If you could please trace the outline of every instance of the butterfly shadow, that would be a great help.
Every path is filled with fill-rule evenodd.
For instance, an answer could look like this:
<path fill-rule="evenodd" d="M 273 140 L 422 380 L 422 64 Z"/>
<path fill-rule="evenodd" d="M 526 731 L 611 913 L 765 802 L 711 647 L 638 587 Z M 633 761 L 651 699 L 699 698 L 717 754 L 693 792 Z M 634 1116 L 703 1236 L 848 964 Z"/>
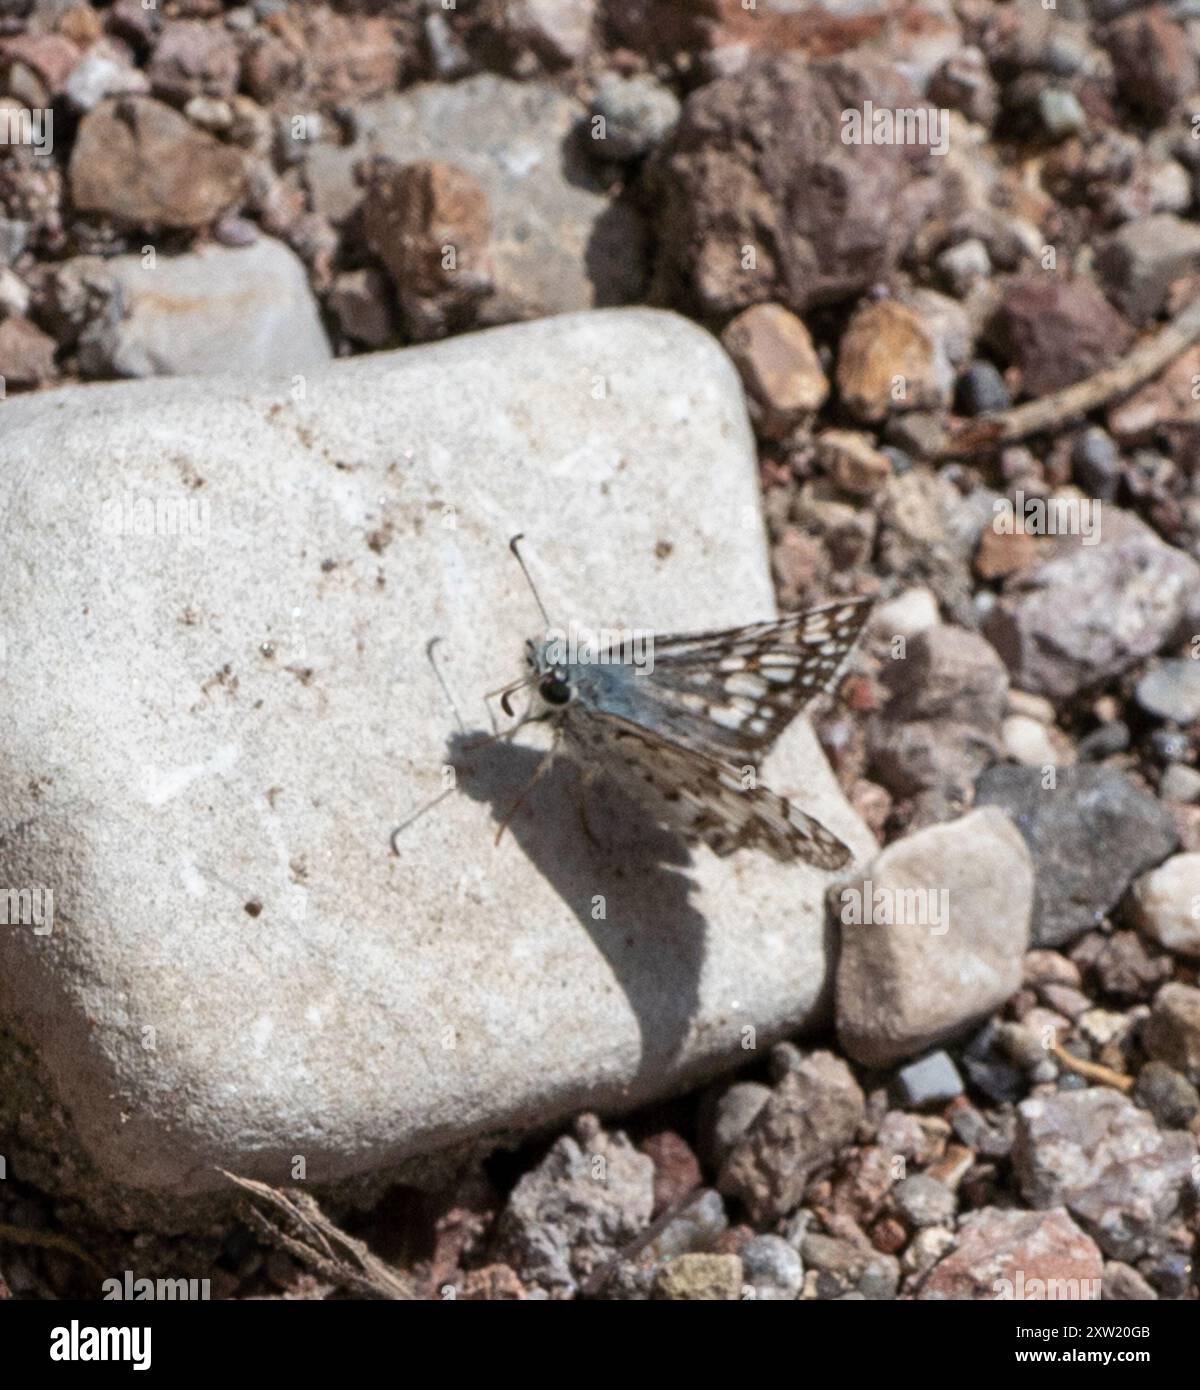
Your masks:
<path fill-rule="evenodd" d="M 607 962 L 634 1013 L 640 1033 L 641 1057 L 636 1080 L 651 1077 L 676 1060 L 688 1037 L 699 1003 L 699 986 L 706 950 L 706 921 L 690 900 L 697 883 L 685 872 L 693 860 L 684 840 L 664 829 L 640 806 L 603 778 L 585 790 L 574 762 L 560 755 L 530 791 L 508 823 L 497 853 L 502 853 L 510 836 L 572 911 Z M 473 800 L 489 803 L 496 825 L 506 819 L 542 761 L 543 751 L 498 742 L 472 750 L 479 734 L 455 735 L 448 743 L 449 760 L 457 772 L 459 790 Z"/>

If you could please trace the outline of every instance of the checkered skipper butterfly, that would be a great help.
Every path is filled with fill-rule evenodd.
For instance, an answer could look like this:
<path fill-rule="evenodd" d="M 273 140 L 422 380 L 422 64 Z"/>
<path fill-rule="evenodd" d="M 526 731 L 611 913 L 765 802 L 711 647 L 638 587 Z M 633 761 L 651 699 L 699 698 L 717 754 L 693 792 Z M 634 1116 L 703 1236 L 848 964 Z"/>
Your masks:
<path fill-rule="evenodd" d="M 602 650 L 588 660 L 561 660 L 561 643 L 527 642 L 527 674 L 497 693 L 507 714 L 513 692 L 530 687 L 532 704 L 521 722 L 546 722 L 554 728 L 554 743 L 534 777 L 541 777 L 559 748 L 574 759 L 582 771 L 585 785 L 604 773 L 663 825 L 706 844 L 721 857 L 742 848 L 760 848 L 782 863 L 799 859 L 825 870 L 838 870 L 852 858 L 849 848 L 821 823 L 757 781 L 758 766 L 771 745 L 814 696 L 831 691 L 870 613 L 872 599 L 854 597 L 769 621 L 729 629 L 654 639 L 652 670 L 640 670 Z M 525 569 L 515 537 L 511 547 Z"/>

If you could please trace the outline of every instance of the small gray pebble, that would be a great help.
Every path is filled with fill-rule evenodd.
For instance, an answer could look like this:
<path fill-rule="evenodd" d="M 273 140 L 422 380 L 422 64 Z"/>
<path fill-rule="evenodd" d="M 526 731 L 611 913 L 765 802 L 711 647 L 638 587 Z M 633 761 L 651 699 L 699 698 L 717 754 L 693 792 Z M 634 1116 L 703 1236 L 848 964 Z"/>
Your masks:
<path fill-rule="evenodd" d="M 1190 744 L 1187 735 L 1178 730 L 1164 728 L 1151 731 L 1147 741 L 1149 750 L 1156 761 L 1163 765 L 1184 761 L 1190 754 Z"/>
<path fill-rule="evenodd" d="M 1128 727 L 1123 721 L 1115 720 L 1098 727 L 1083 738 L 1076 747 L 1080 761 L 1101 761 L 1128 748 L 1130 743 L 1130 732 Z"/>
<path fill-rule="evenodd" d="M 1061 139 L 1084 130 L 1087 125 L 1087 115 L 1078 98 L 1068 89 L 1050 86 L 1039 91 L 1037 102 L 1038 115 L 1045 130 L 1053 139 Z"/>
<path fill-rule="evenodd" d="M 703 1148 L 713 1168 L 719 1169 L 734 1147 L 741 1139 L 771 1096 L 771 1088 L 759 1082 L 735 1082 L 720 1093 L 712 1104 L 711 1119 L 707 1125 Z"/>
<path fill-rule="evenodd" d="M 1149 1110 L 1161 1128 L 1187 1128 L 1200 1111 L 1200 1093 L 1185 1076 L 1163 1062 L 1154 1060 L 1146 1063 L 1139 1071 L 1132 1095 L 1134 1102 Z"/>
<path fill-rule="evenodd" d="M 899 1216 L 911 1227 L 916 1228 L 950 1224 L 956 1212 L 957 1202 L 955 1193 L 944 1184 L 925 1174 L 915 1174 L 898 1182 L 891 1192 Z"/>
<path fill-rule="evenodd" d="M 895 1077 L 901 1096 L 908 1105 L 917 1106 L 944 1103 L 962 1094 L 964 1089 L 961 1077 L 953 1061 L 945 1051 L 940 1050 L 900 1069 Z"/>
<path fill-rule="evenodd" d="M 1152 716 L 1184 725 L 1200 719 L 1200 662 L 1184 659 L 1163 660 L 1142 676 L 1135 687 L 1135 697 L 1140 707 Z"/>
<path fill-rule="evenodd" d="M 610 74 L 601 81 L 591 107 L 593 120 L 589 128 L 593 153 L 599 158 L 626 161 L 636 159 L 646 154 L 668 136 L 678 121 L 681 109 L 680 101 L 670 89 L 646 76 L 624 78 Z M 602 127 L 595 121 L 595 117 L 603 118 Z"/>
<path fill-rule="evenodd" d="M 742 1260 L 745 1282 L 754 1288 L 758 1299 L 766 1301 L 789 1301 L 797 1298 L 803 1283 L 803 1264 L 799 1253 L 788 1241 L 777 1235 L 767 1234 L 754 1237 L 744 1243 L 738 1252 Z"/>
<path fill-rule="evenodd" d="M 893 473 L 898 476 L 908 472 L 913 466 L 913 458 L 909 453 L 895 446 L 888 445 L 883 447 L 881 451 L 891 461 Z"/>
<path fill-rule="evenodd" d="M 1162 1297 L 1177 1299 L 1186 1295 L 1192 1282 L 1192 1262 L 1190 1254 L 1185 1251 L 1172 1247 L 1146 1257 L 1138 1262 L 1137 1269 L 1158 1291 Z"/>
<path fill-rule="evenodd" d="M 1181 763 L 1172 763 L 1164 771 L 1158 788 L 1162 799 L 1183 804 L 1191 804 L 1200 799 L 1200 771 Z"/>
<path fill-rule="evenodd" d="M 979 359 L 970 364 L 959 378 L 956 389 L 955 406 L 961 414 L 972 416 L 1007 409 L 1011 404 L 1011 396 L 1000 372 L 990 361 Z"/>
<path fill-rule="evenodd" d="M 1072 451 L 1073 479 L 1078 486 L 1091 497 L 1106 501 L 1115 499 L 1122 472 L 1120 452 L 1110 435 L 1100 427 L 1091 427 L 1083 432 L 1074 444 Z"/>

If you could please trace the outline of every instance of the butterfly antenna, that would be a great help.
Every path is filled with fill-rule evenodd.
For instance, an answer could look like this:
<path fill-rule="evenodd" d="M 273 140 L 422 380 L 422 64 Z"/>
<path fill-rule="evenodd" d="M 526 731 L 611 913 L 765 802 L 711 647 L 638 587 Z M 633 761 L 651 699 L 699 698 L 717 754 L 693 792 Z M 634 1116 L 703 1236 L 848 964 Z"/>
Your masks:
<path fill-rule="evenodd" d="M 525 562 L 518 548 L 518 542 L 523 539 L 523 533 L 519 533 L 510 539 L 509 547 L 519 564 L 538 606 L 547 629 L 551 627 L 550 619 L 537 591 Z"/>
<path fill-rule="evenodd" d="M 434 649 L 443 639 L 439 636 L 434 636 L 426 645 L 426 656 L 434 672 L 436 678 L 451 708 L 461 733 L 467 735 L 467 730 L 456 703 L 443 674 L 437 662 L 434 658 Z"/>

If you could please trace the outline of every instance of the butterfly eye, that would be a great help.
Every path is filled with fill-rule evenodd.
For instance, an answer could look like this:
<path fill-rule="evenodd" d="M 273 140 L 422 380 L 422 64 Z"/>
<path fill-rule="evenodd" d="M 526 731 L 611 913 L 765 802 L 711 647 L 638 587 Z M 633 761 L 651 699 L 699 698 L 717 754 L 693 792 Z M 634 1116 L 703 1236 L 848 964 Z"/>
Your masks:
<path fill-rule="evenodd" d="M 539 691 L 543 700 L 548 704 L 561 706 L 569 702 L 572 697 L 572 688 L 566 680 L 553 676 L 548 676 L 540 682 Z"/>

